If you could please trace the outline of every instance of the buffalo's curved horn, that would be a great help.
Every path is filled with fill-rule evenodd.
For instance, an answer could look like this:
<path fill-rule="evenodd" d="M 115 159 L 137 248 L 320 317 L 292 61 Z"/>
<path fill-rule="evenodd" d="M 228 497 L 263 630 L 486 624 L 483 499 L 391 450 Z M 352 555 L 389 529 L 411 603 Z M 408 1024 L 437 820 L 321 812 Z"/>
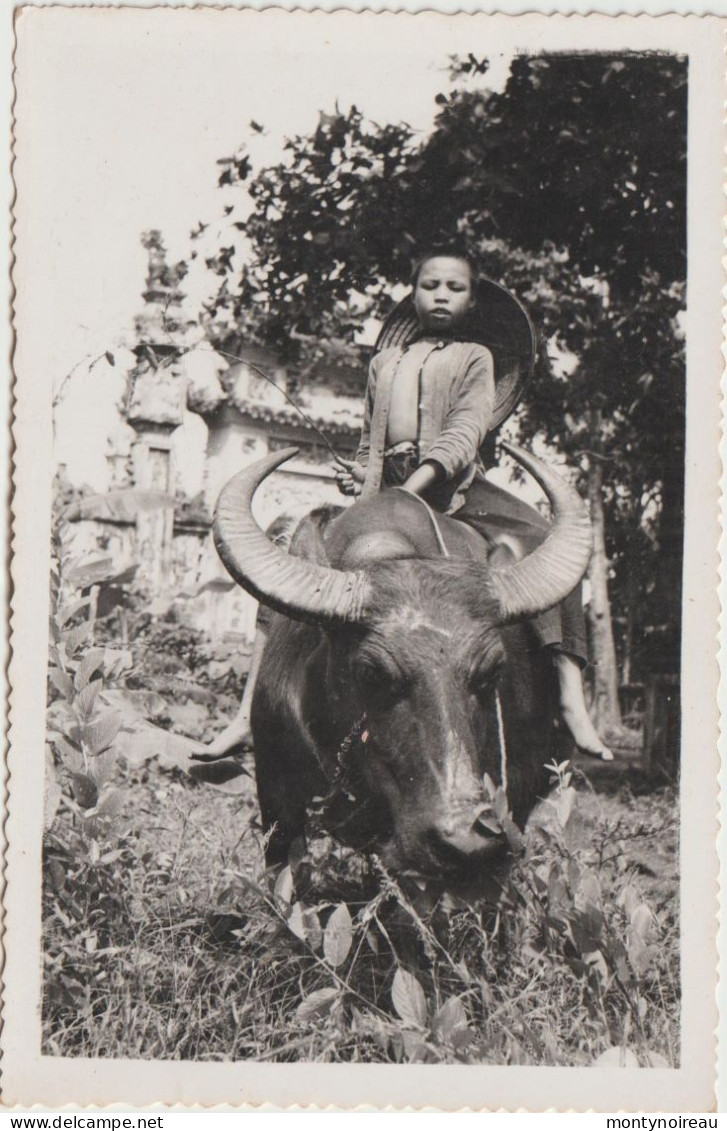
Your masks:
<path fill-rule="evenodd" d="M 534 615 L 556 605 L 572 591 L 585 573 L 592 550 L 591 528 L 584 504 L 577 492 L 540 459 L 509 443 L 502 443 L 502 447 L 530 472 L 548 496 L 553 512 L 553 524 L 542 544 L 519 562 L 491 572 L 491 577 L 504 621 Z"/>
<path fill-rule="evenodd" d="M 346 572 L 319 565 L 288 554 L 270 541 L 252 516 L 251 505 L 254 492 L 262 481 L 280 465 L 297 454 L 297 448 L 286 448 L 254 463 L 234 476 L 221 491 L 215 510 L 213 533 L 217 551 L 226 569 L 237 583 L 265 605 L 290 617 L 314 623 L 354 622 L 361 620 L 368 588 L 364 572 Z"/>

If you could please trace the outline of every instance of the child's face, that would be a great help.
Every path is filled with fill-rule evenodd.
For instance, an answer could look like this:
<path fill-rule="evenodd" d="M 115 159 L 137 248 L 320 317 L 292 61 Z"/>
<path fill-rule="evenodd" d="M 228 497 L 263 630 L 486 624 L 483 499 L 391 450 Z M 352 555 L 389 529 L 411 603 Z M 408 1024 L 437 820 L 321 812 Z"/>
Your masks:
<path fill-rule="evenodd" d="M 466 262 L 457 258 L 445 256 L 438 256 L 426 260 L 420 268 L 413 296 L 415 309 L 422 329 L 436 331 L 454 329 L 463 321 L 473 304 L 473 289 L 470 268 Z"/>

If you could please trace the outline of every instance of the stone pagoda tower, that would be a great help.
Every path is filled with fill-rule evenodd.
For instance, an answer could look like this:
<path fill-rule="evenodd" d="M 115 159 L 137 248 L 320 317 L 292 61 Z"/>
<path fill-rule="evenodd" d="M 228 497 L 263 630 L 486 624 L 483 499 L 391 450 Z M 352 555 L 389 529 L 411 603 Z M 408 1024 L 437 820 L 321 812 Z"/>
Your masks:
<path fill-rule="evenodd" d="M 137 519 L 137 549 L 140 565 L 140 580 L 163 599 L 171 581 L 175 472 L 172 449 L 172 435 L 182 423 L 186 400 L 186 383 L 176 362 L 186 334 L 179 318 L 183 295 L 178 288 L 184 273 L 182 265 L 169 266 L 160 232 L 153 230 L 142 235 L 142 242 L 149 255 L 146 288 L 143 294 L 145 308 L 135 321 L 137 344 L 132 348 L 138 363 L 129 371 L 124 416 L 136 434 L 131 446 L 131 470 L 134 489 L 159 493 L 164 497 L 160 505 L 147 509 L 140 508 Z"/>

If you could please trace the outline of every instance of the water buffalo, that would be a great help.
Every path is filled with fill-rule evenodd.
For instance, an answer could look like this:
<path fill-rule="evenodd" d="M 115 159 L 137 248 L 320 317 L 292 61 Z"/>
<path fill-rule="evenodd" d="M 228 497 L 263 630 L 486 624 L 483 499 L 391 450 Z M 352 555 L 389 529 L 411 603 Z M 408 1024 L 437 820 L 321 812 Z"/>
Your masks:
<path fill-rule="evenodd" d="M 485 872 L 506 852 L 505 839 L 492 821 L 483 781 L 485 774 L 505 787 L 514 820 L 522 826 L 546 785 L 544 764 L 553 754 L 555 677 L 528 627 L 527 618 L 560 602 L 579 582 L 587 566 L 591 543 L 589 522 L 578 494 L 541 461 L 512 446 L 509 450 L 538 480 L 552 503 L 553 523 L 547 538 L 534 552 L 518 561 L 503 547 L 488 547 L 476 532 L 446 516 L 435 516 L 417 497 L 397 488 L 350 508 L 302 521 L 288 553 L 270 541 L 252 518 L 251 503 L 256 487 L 296 450 L 278 452 L 241 471 L 223 489 L 216 510 L 214 530 L 218 553 L 234 580 L 275 612 L 252 705 L 257 787 L 270 864 L 285 859 L 291 841 L 302 833 L 310 801 L 328 794 L 328 828 L 344 843 L 376 849 L 387 866 L 456 885 Z"/>

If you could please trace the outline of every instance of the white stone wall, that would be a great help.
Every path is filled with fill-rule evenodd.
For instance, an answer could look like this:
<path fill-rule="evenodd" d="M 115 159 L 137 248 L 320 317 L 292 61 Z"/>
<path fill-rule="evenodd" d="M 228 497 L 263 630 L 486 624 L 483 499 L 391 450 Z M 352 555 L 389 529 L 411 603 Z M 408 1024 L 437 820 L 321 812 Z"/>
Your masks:
<path fill-rule="evenodd" d="M 101 361 L 93 377 L 97 387 L 109 381 L 98 400 L 80 459 L 77 445 L 66 442 L 77 434 L 78 414 L 91 404 L 88 375 L 82 372 L 72 380 L 57 414 L 57 454 L 68 458 L 68 478 L 78 486 L 85 484 L 101 492 L 113 485 L 121 488 L 126 463 L 133 465 L 137 486 L 183 492 L 192 498 L 201 491 L 211 512 L 223 485 L 239 470 L 269 453 L 271 433 L 279 449 L 282 434 L 296 435 L 295 427 L 278 428 L 274 420 L 251 420 L 228 402 L 218 376 L 228 365 L 208 347 L 200 347 L 181 357 L 168 377 L 164 419 L 173 430 L 129 426 L 119 412 L 125 375 L 136 359 L 131 355 L 118 356 L 116 369 Z M 203 529 L 177 528 L 172 538 L 172 511 L 164 507 L 159 513 L 141 514 L 136 526 L 119 526 L 93 521 L 75 524 L 69 535 L 86 551 L 106 550 L 120 570 L 133 563 L 140 566 L 138 578 L 157 590 L 153 612 L 162 613 L 172 603 L 178 606 L 181 620 L 219 639 L 253 640 L 257 603 L 238 587 L 231 587 L 209 536 Z M 283 513 L 299 518 L 318 505 L 349 505 L 336 488 L 334 474 L 321 446 L 322 463 L 310 452 L 288 463 L 265 482 L 256 495 L 253 513 L 263 529 Z M 352 427 L 360 405 L 353 398 L 334 398 L 321 389 L 311 398 L 301 397 L 309 411 Z M 284 396 L 240 365 L 235 397 L 245 392 L 258 411 L 265 400 L 272 414 L 288 405 Z M 151 410 L 141 400 L 155 401 L 156 375 L 137 379 L 134 405 L 145 421 Z M 205 417 L 185 409 L 180 391 L 193 388 Z M 156 449 L 164 448 L 167 472 L 163 482 L 154 473 Z M 155 545 L 166 547 L 160 561 L 149 560 Z M 285 374 L 276 371 L 274 376 L 282 385 Z"/>
<path fill-rule="evenodd" d="M 347 501 L 337 489 L 333 472 L 327 464 L 318 466 L 302 459 L 294 459 L 268 478 L 255 495 L 254 515 L 263 529 L 284 513 L 300 518 L 316 506 L 328 504 L 347 505 Z M 237 471 L 268 454 L 270 427 L 264 422 L 256 423 L 245 420 L 234 408 L 224 408 L 222 420 L 209 434 L 205 482 L 205 497 L 211 510 L 223 486 Z M 238 588 L 227 591 L 214 587 L 215 581 L 222 582 L 227 576 L 211 543 L 202 557 L 200 583 L 209 587 L 196 601 L 187 603 L 185 619 L 213 634 L 239 635 L 249 642 L 253 639 L 257 602 Z"/>

